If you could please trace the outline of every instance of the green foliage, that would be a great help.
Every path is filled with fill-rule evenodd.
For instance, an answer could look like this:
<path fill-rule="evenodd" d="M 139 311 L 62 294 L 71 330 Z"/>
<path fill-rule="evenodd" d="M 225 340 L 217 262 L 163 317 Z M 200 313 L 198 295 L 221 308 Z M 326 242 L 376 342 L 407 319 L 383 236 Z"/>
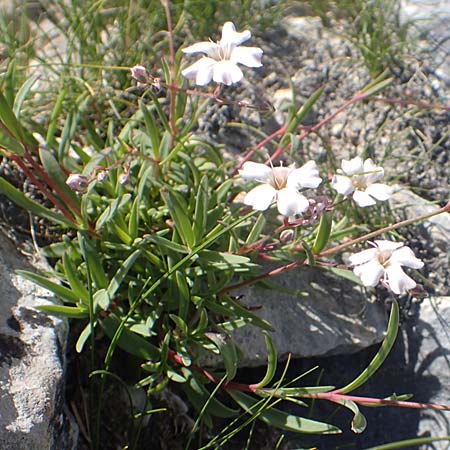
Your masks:
<path fill-rule="evenodd" d="M 0 177 L 0 192 L 33 214 L 57 224 L 67 235 L 42 250 L 53 261 L 52 273 L 18 272 L 24 277 L 54 293 L 64 304 L 39 306 L 41 310 L 54 315 L 80 320 L 84 325 L 74 348 L 91 353 L 91 374 L 99 375 L 98 419 L 92 419 L 92 449 L 99 448 L 98 424 L 102 409 L 102 395 L 109 376 L 124 382 L 110 371 L 118 347 L 136 359 L 139 378 L 135 385 L 146 390 L 149 400 L 170 385 L 177 385 L 198 414 L 186 449 L 201 426 L 214 427 L 214 418 L 231 419 L 229 424 L 203 448 L 219 446 L 257 419 L 295 433 L 334 434 L 341 431 L 333 425 L 274 408 L 285 400 L 301 408 L 311 399 L 345 394 L 365 383 L 379 368 L 392 347 L 398 329 L 398 306 L 393 304 L 387 336 L 378 354 L 360 376 L 337 392 L 332 386 L 290 387 L 283 377 L 274 383 L 278 359 L 272 325 L 233 297 L 233 289 L 261 281 L 267 277 L 256 256 L 262 255 L 282 269 L 318 264 L 330 247 L 369 230 L 364 224 L 353 223 L 352 210 L 342 201 L 332 202 L 328 184 L 323 187 L 328 202 L 322 211 L 308 210 L 308 220 L 279 220 L 270 212 L 252 211 L 237 199 L 248 187 L 234 175 L 237 166 L 216 141 L 198 132 L 200 119 L 208 106 L 219 100 L 213 95 L 188 90 L 180 72 L 181 38 L 186 32 L 204 38 L 217 31 L 217 24 L 239 15 L 242 25 L 262 16 L 263 27 L 276 17 L 250 1 L 233 1 L 225 11 L 219 2 L 175 1 L 170 5 L 171 21 L 166 15 L 163 1 L 96 2 L 87 0 L 79 2 L 43 2 L 46 17 L 64 41 L 64 52 L 60 48 L 50 61 L 39 51 L 51 38 L 43 33 L 32 42 L 16 41 L 16 52 L 9 51 L 1 75 L 0 108 L 0 153 L 18 166 L 47 200 L 45 207 Z M 267 370 L 261 382 L 247 386 L 236 382 L 241 353 L 233 337 L 235 330 L 252 326 L 264 334 L 267 350 Z M 294 99 L 287 112 L 285 125 L 276 137 L 278 155 L 288 146 L 294 159 L 300 144 L 299 129 L 325 90 L 321 87 L 301 105 Z M 352 429 L 359 433 L 367 426 L 356 402 L 342 397 L 332 400 L 353 411 Z M 139 62 L 150 68 L 153 82 L 137 86 L 130 81 L 129 69 Z M 385 56 L 379 48 L 373 48 L 369 39 L 365 59 L 372 59 L 372 70 L 377 73 L 383 62 L 372 55 Z M 361 99 L 380 91 L 391 81 L 381 77 L 374 80 L 361 95 Z M 324 263 L 324 269 L 360 283 L 353 272 Z M 10 30 L 2 39 L 12 45 L 16 21 L 1 17 Z M 44 70 L 42 77 L 31 72 L 31 56 Z M 364 29 L 367 36 L 376 37 L 384 22 L 376 22 L 376 28 Z M 71 173 L 82 182 L 78 189 L 66 183 Z M 205 358 L 218 362 L 212 371 L 201 367 Z M 28 29 L 26 14 L 20 20 L 20 33 Z M 359 21 L 367 27 L 369 18 L 360 16 Z M 168 21 L 174 29 L 168 34 Z"/>

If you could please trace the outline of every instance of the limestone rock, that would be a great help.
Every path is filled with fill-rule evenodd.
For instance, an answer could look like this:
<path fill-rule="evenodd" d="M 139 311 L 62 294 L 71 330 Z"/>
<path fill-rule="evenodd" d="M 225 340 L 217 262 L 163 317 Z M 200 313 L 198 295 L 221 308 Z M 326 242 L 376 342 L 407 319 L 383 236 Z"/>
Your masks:
<path fill-rule="evenodd" d="M 5 450 L 67 450 L 75 448 L 77 437 L 77 430 L 64 411 L 64 378 L 66 342 L 68 326 L 66 321 L 48 316 L 36 310 L 35 305 L 51 302 L 51 296 L 49 292 L 18 276 L 15 271 L 19 269 L 34 270 L 0 232 L 0 419 L 0 449 Z"/>
<path fill-rule="evenodd" d="M 382 303 L 370 301 L 367 294 L 355 284 L 319 268 L 304 267 L 295 271 L 286 273 L 270 280 L 275 285 L 275 289 L 265 289 L 256 286 L 234 291 L 233 294 L 241 296 L 240 302 L 271 323 L 275 330 L 272 336 L 280 358 L 284 360 L 288 353 L 297 358 L 353 353 L 379 342 L 384 338 L 387 325 L 386 309 Z M 246 367 L 266 365 L 267 353 L 264 338 L 260 330 L 250 325 L 235 331 L 233 335 L 243 354 L 240 364 Z"/>

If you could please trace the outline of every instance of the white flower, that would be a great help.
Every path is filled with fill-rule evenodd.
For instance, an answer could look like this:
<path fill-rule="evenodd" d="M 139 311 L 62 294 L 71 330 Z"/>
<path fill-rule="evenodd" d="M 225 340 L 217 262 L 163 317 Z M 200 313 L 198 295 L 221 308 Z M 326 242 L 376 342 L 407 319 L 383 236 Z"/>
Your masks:
<path fill-rule="evenodd" d="M 415 281 L 405 274 L 401 266 L 405 266 L 417 269 L 422 268 L 424 264 L 420 259 L 416 258 L 411 249 L 401 243 L 382 240 L 377 240 L 373 242 L 374 248 L 362 251 L 353 255 L 349 258 L 351 265 L 355 266 L 353 270 L 356 275 L 360 278 L 364 286 L 368 286 L 375 287 L 382 277 L 384 284 L 387 284 L 394 294 L 401 294 L 417 286 Z"/>
<path fill-rule="evenodd" d="M 207 55 L 182 71 L 182 75 L 189 79 L 194 80 L 197 85 L 205 86 L 213 79 L 217 83 L 228 85 L 239 82 L 243 77 L 243 73 L 237 64 L 242 64 L 248 67 L 262 67 L 261 60 L 263 52 L 261 48 L 240 46 L 241 43 L 251 38 L 251 33 L 248 29 L 242 32 L 236 32 L 235 25 L 231 22 L 227 22 L 223 25 L 222 32 L 222 38 L 217 43 L 210 41 L 199 42 L 182 50 L 185 54 L 199 53 L 203 53 Z"/>
<path fill-rule="evenodd" d="M 258 181 L 262 184 L 254 188 L 245 195 L 244 204 L 251 206 L 256 210 L 265 211 L 276 200 L 279 213 L 287 217 L 303 213 L 309 206 L 309 200 L 297 191 L 302 188 L 315 188 L 322 182 L 315 162 L 311 160 L 299 168 L 289 167 L 269 167 L 264 164 L 252 162 L 246 162 L 238 173 L 245 179 L 254 180 Z"/>
<path fill-rule="evenodd" d="M 381 166 L 376 166 L 371 159 L 367 159 L 363 162 L 362 157 L 356 157 L 350 160 L 342 160 L 342 170 L 338 170 L 338 174 L 333 176 L 331 183 L 334 189 L 339 193 L 346 196 L 352 193 L 354 201 L 361 207 L 371 206 L 376 203 L 375 199 L 381 201 L 387 200 L 392 195 L 392 188 L 385 184 L 374 182 L 384 177 L 384 170 Z"/>

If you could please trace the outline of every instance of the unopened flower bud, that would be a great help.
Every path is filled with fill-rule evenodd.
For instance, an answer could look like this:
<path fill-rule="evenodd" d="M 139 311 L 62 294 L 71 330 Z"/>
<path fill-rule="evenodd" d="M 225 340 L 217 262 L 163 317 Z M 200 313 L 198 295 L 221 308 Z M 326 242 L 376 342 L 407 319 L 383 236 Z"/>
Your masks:
<path fill-rule="evenodd" d="M 70 187 L 69 188 L 77 192 L 85 192 L 89 184 L 89 180 L 87 177 L 80 174 L 70 174 L 66 180 L 66 184 Z"/>
<path fill-rule="evenodd" d="M 279 238 L 282 243 L 285 243 L 292 242 L 292 241 L 294 237 L 294 230 L 290 229 L 286 229 L 281 232 Z"/>
<path fill-rule="evenodd" d="M 108 174 L 106 170 L 101 170 L 97 173 L 96 177 L 97 181 L 101 182 L 105 180 L 106 179 Z"/>
<path fill-rule="evenodd" d="M 125 173 L 120 174 L 118 180 L 118 182 L 122 185 L 128 184 L 127 183 L 129 179 L 129 173 L 127 172 L 123 172 Z"/>
<path fill-rule="evenodd" d="M 134 79 L 140 83 L 148 84 L 149 82 L 149 75 L 147 70 L 144 66 L 138 65 L 137 65 L 132 68 L 131 69 L 131 75 L 133 79 Z"/>

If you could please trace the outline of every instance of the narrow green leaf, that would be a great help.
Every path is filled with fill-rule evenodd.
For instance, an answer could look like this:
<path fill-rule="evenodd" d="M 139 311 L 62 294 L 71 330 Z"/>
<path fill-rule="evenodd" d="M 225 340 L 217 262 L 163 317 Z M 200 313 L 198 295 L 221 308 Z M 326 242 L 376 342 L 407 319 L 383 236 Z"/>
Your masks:
<path fill-rule="evenodd" d="M 271 407 L 266 409 L 256 411 L 255 407 L 258 401 L 250 396 L 241 392 L 233 390 L 229 390 L 227 391 L 240 407 L 244 409 L 248 413 L 254 416 L 257 411 L 257 418 L 270 425 L 271 426 L 298 433 L 313 434 L 334 434 L 341 433 L 340 429 L 332 425 L 325 423 L 316 421 L 287 413 Z"/>
<path fill-rule="evenodd" d="M 306 256 L 308 260 L 308 263 L 310 266 L 314 266 L 315 264 L 315 258 L 311 249 L 307 243 L 303 240 L 304 241 L 301 241 L 302 246 L 302 250 L 306 253 Z"/>
<path fill-rule="evenodd" d="M 131 354 L 139 357 L 145 360 L 155 360 L 159 358 L 160 353 L 157 347 L 156 347 L 142 337 L 135 334 L 125 327 L 121 333 L 118 342 L 119 347 Z M 101 321 L 101 325 L 110 339 L 112 338 L 120 324 L 120 319 L 111 313 L 109 316 Z"/>
<path fill-rule="evenodd" d="M 55 134 L 56 128 L 58 124 L 58 120 L 60 113 L 62 109 L 64 99 L 69 91 L 69 87 L 64 87 L 60 92 L 56 100 L 55 105 L 52 112 L 47 130 L 46 141 L 49 148 L 53 148 L 55 141 Z"/>
<path fill-rule="evenodd" d="M 286 135 L 289 135 L 290 133 L 294 133 L 297 128 L 301 123 L 307 114 L 318 100 L 324 92 L 324 88 L 320 88 L 312 94 L 308 99 L 299 109 L 293 116 L 287 128 Z"/>
<path fill-rule="evenodd" d="M 319 253 L 327 244 L 329 239 L 332 225 L 332 212 L 324 212 L 321 217 L 316 237 L 311 251 L 315 254 Z"/>
<path fill-rule="evenodd" d="M 55 294 L 58 298 L 65 302 L 70 303 L 76 303 L 80 300 L 77 294 L 70 289 L 59 284 L 51 281 L 44 276 L 31 272 L 23 270 L 17 270 L 16 273 L 26 279 L 31 281 Z"/>
<path fill-rule="evenodd" d="M 402 448 L 417 448 L 418 445 L 423 444 L 427 444 L 440 441 L 445 441 L 450 442 L 450 436 L 445 436 L 441 437 L 429 437 L 410 439 L 377 446 L 366 449 L 367 450 L 396 450 Z"/>
<path fill-rule="evenodd" d="M 264 335 L 267 349 L 268 353 L 268 360 L 266 369 L 266 373 L 264 377 L 260 382 L 252 386 L 256 388 L 256 389 L 260 389 L 264 387 L 271 382 L 275 373 L 277 365 L 277 351 L 272 339 L 270 335 L 267 331 L 263 330 Z"/>
<path fill-rule="evenodd" d="M 84 236 L 80 233 L 77 234 L 81 244 L 82 241 L 82 247 L 85 259 L 89 268 L 92 278 L 97 289 L 101 289 L 106 288 L 108 284 L 108 280 L 104 271 L 102 264 L 102 258 L 99 257 L 99 249 L 93 247 L 93 246 L 89 239 Z"/>
<path fill-rule="evenodd" d="M 344 387 L 338 390 L 339 393 L 348 393 L 354 390 L 364 384 L 380 367 L 390 352 L 397 336 L 399 320 L 399 308 L 396 300 L 393 300 L 388 326 L 387 334 L 379 350 L 367 367 L 356 379 Z"/>
<path fill-rule="evenodd" d="M 257 391 L 258 395 L 265 395 L 280 398 L 297 397 L 301 397 L 305 395 L 316 394 L 318 393 L 329 392 L 336 388 L 333 386 L 315 386 L 311 387 L 304 387 L 282 388 L 275 388 L 277 389 L 265 388 Z"/>
<path fill-rule="evenodd" d="M 175 228 L 178 233 L 185 244 L 192 248 L 194 247 L 195 239 L 194 233 L 192 227 L 192 221 L 188 214 L 187 206 L 179 194 L 176 193 L 167 189 L 162 189 L 161 194 L 169 210 L 171 216 L 175 224 Z"/>
<path fill-rule="evenodd" d="M 215 344 L 218 349 L 220 354 L 222 357 L 226 372 L 226 381 L 229 382 L 235 377 L 237 371 L 237 367 L 238 357 L 235 345 L 232 339 L 225 335 L 211 332 L 204 335 Z"/>
<path fill-rule="evenodd" d="M 23 145 L 14 138 L 11 135 L 6 127 L 0 121 L 0 146 L 6 150 L 16 155 L 20 156 L 24 156 L 25 151 Z"/>
<path fill-rule="evenodd" d="M 64 272 L 68 282 L 72 290 L 84 304 L 89 305 L 89 293 L 84 284 L 79 280 L 76 269 L 73 263 L 71 258 L 71 254 L 65 252 L 62 259 L 63 261 Z"/>
<path fill-rule="evenodd" d="M 209 403 L 206 409 L 206 412 L 214 416 L 222 418 L 228 418 L 233 417 L 237 415 L 239 411 L 238 409 L 233 409 L 225 405 L 214 397 L 211 397 L 210 393 L 195 377 L 191 375 L 188 379 L 188 383 L 185 384 L 189 388 L 189 397 L 195 397 L 195 404 L 199 411 L 202 409 L 206 402 L 210 402 Z"/>
<path fill-rule="evenodd" d="M 182 245 L 167 239 L 156 233 L 148 236 L 148 240 L 156 244 L 161 247 L 163 254 L 166 254 L 167 250 L 168 250 L 183 254 L 188 254 L 189 250 L 186 246 Z"/>
<path fill-rule="evenodd" d="M 13 111 L 14 115 L 19 118 L 20 113 L 24 101 L 31 89 L 33 85 L 40 77 L 40 75 L 36 75 L 33 77 L 31 77 L 27 80 L 24 83 L 18 90 L 14 100 Z"/>
<path fill-rule="evenodd" d="M 206 299 L 204 304 L 210 310 L 222 315 L 233 317 L 241 317 L 245 319 L 250 323 L 263 329 L 269 331 L 274 331 L 274 330 L 270 323 L 262 319 L 237 303 L 228 296 L 224 296 L 219 300 L 213 300 Z"/>
<path fill-rule="evenodd" d="M 0 191 L 15 203 L 35 215 L 46 218 L 55 223 L 69 227 L 76 228 L 77 224 L 67 219 L 63 216 L 46 208 L 27 197 L 4 179 L 0 177 Z"/>
<path fill-rule="evenodd" d="M 353 412 L 354 416 L 352 420 L 351 427 L 352 431 L 357 434 L 361 433 L 365 430 L 367 425 L 367 421 L 363 414 L 360 411 L 358 406 L 355 402 L 345 399 L 340 399 L 335 402 L 342 405 L 348 409 Z"/>
<path fill-rule="evenodd" d="M 83 349 L 86 342 L 90 336 L 91 332 L 91 325 L 89 322 L 82 331 L 79 336 L 75 346 L 77 353 L 81 353 Z"/>
<path fill-rule="evenodd" d="M 79 319 L 88 318 L 89 316 L 89 312 L 86 308 L 66 306 L 64 305 L 41 305 L 37 306 L 38 310 L 48 313 L 48 314 L 63 317 Z"/>
<path fill-rule="evenodd" d="M 139 194 L 134 200 L 133 203 L 130 213 L 128 223 L 128 232 L 131 238 L 134 240 L 138 237 L 139 227 L 139 209 L 141 201 Z"/>
<path fill-rule="evenodd" d="M 266 223 L 266 219 L 264 214 L 261 213 L 258 217 L 246 239 L 245 244 L 247 245 L 255 242 L 259 238 L 264 227 Z"/>
<path fill-rule="evenodd" d="M 111 299 L 115 296 L 125 278 L 129 271 L 133 266 L 136 260 L 141 254 L 143 251 L 139 249 L 134 251 L 131 255 L 129 255 L 125 261 L 123 261 L 116 273 L 111 280 L 107 289 L 108 294 Z"/>
<path fill-rule="evenodd" d="M 8 130 L 16 140 L 22 143 L 26 141 L 24 132 L 22 127 L 20 123 L 16 117 L 13 111 L 3 94 L 0 91 L 0 119 Z"/>
<path fill-rule="evenodd" d="M 149 108 L 141 101 L 140 107 L 143 114 L 144 120 L 146 127 L 147 133 L 150 138 L 151 143 L 154 157 L 157 161 L 159 158 L 160 136 L 160 131 L 153 113 L 150 108 Z"/>
<path fill-rule="evenodd" d="M 66 175 L 61 168 L 58 162 L 51 152 L 40 146 L 39 153 L 40 159 L 47 173 L 52 180 L 56 183 L 58 187 L 66 196 L 70 198 L 74 205 L 80 207 L 80 201 L 76 194 L 67 186 L 66 181 Z M 71 205 L 65 205 L 69 207 Z"/>
<path fill-rule="evenodd" d="M 199 244 L 206 233 L 206 229 L 208 209 L 208 177 L 205 175 L 202 179 L 198 187 L 194 214 L 193 229 L 195 241 L 195 245 Z"/>
<path fill-rule="evenodd" d="M 189 311 L 190 301 L 190 292 L 185 273 L 178 270 L 175 274 L 175 280 L 177 288 L 177 294 L 176 292 L 178 303 L 178 314 L 183 320 L 187 320 Z"/>

